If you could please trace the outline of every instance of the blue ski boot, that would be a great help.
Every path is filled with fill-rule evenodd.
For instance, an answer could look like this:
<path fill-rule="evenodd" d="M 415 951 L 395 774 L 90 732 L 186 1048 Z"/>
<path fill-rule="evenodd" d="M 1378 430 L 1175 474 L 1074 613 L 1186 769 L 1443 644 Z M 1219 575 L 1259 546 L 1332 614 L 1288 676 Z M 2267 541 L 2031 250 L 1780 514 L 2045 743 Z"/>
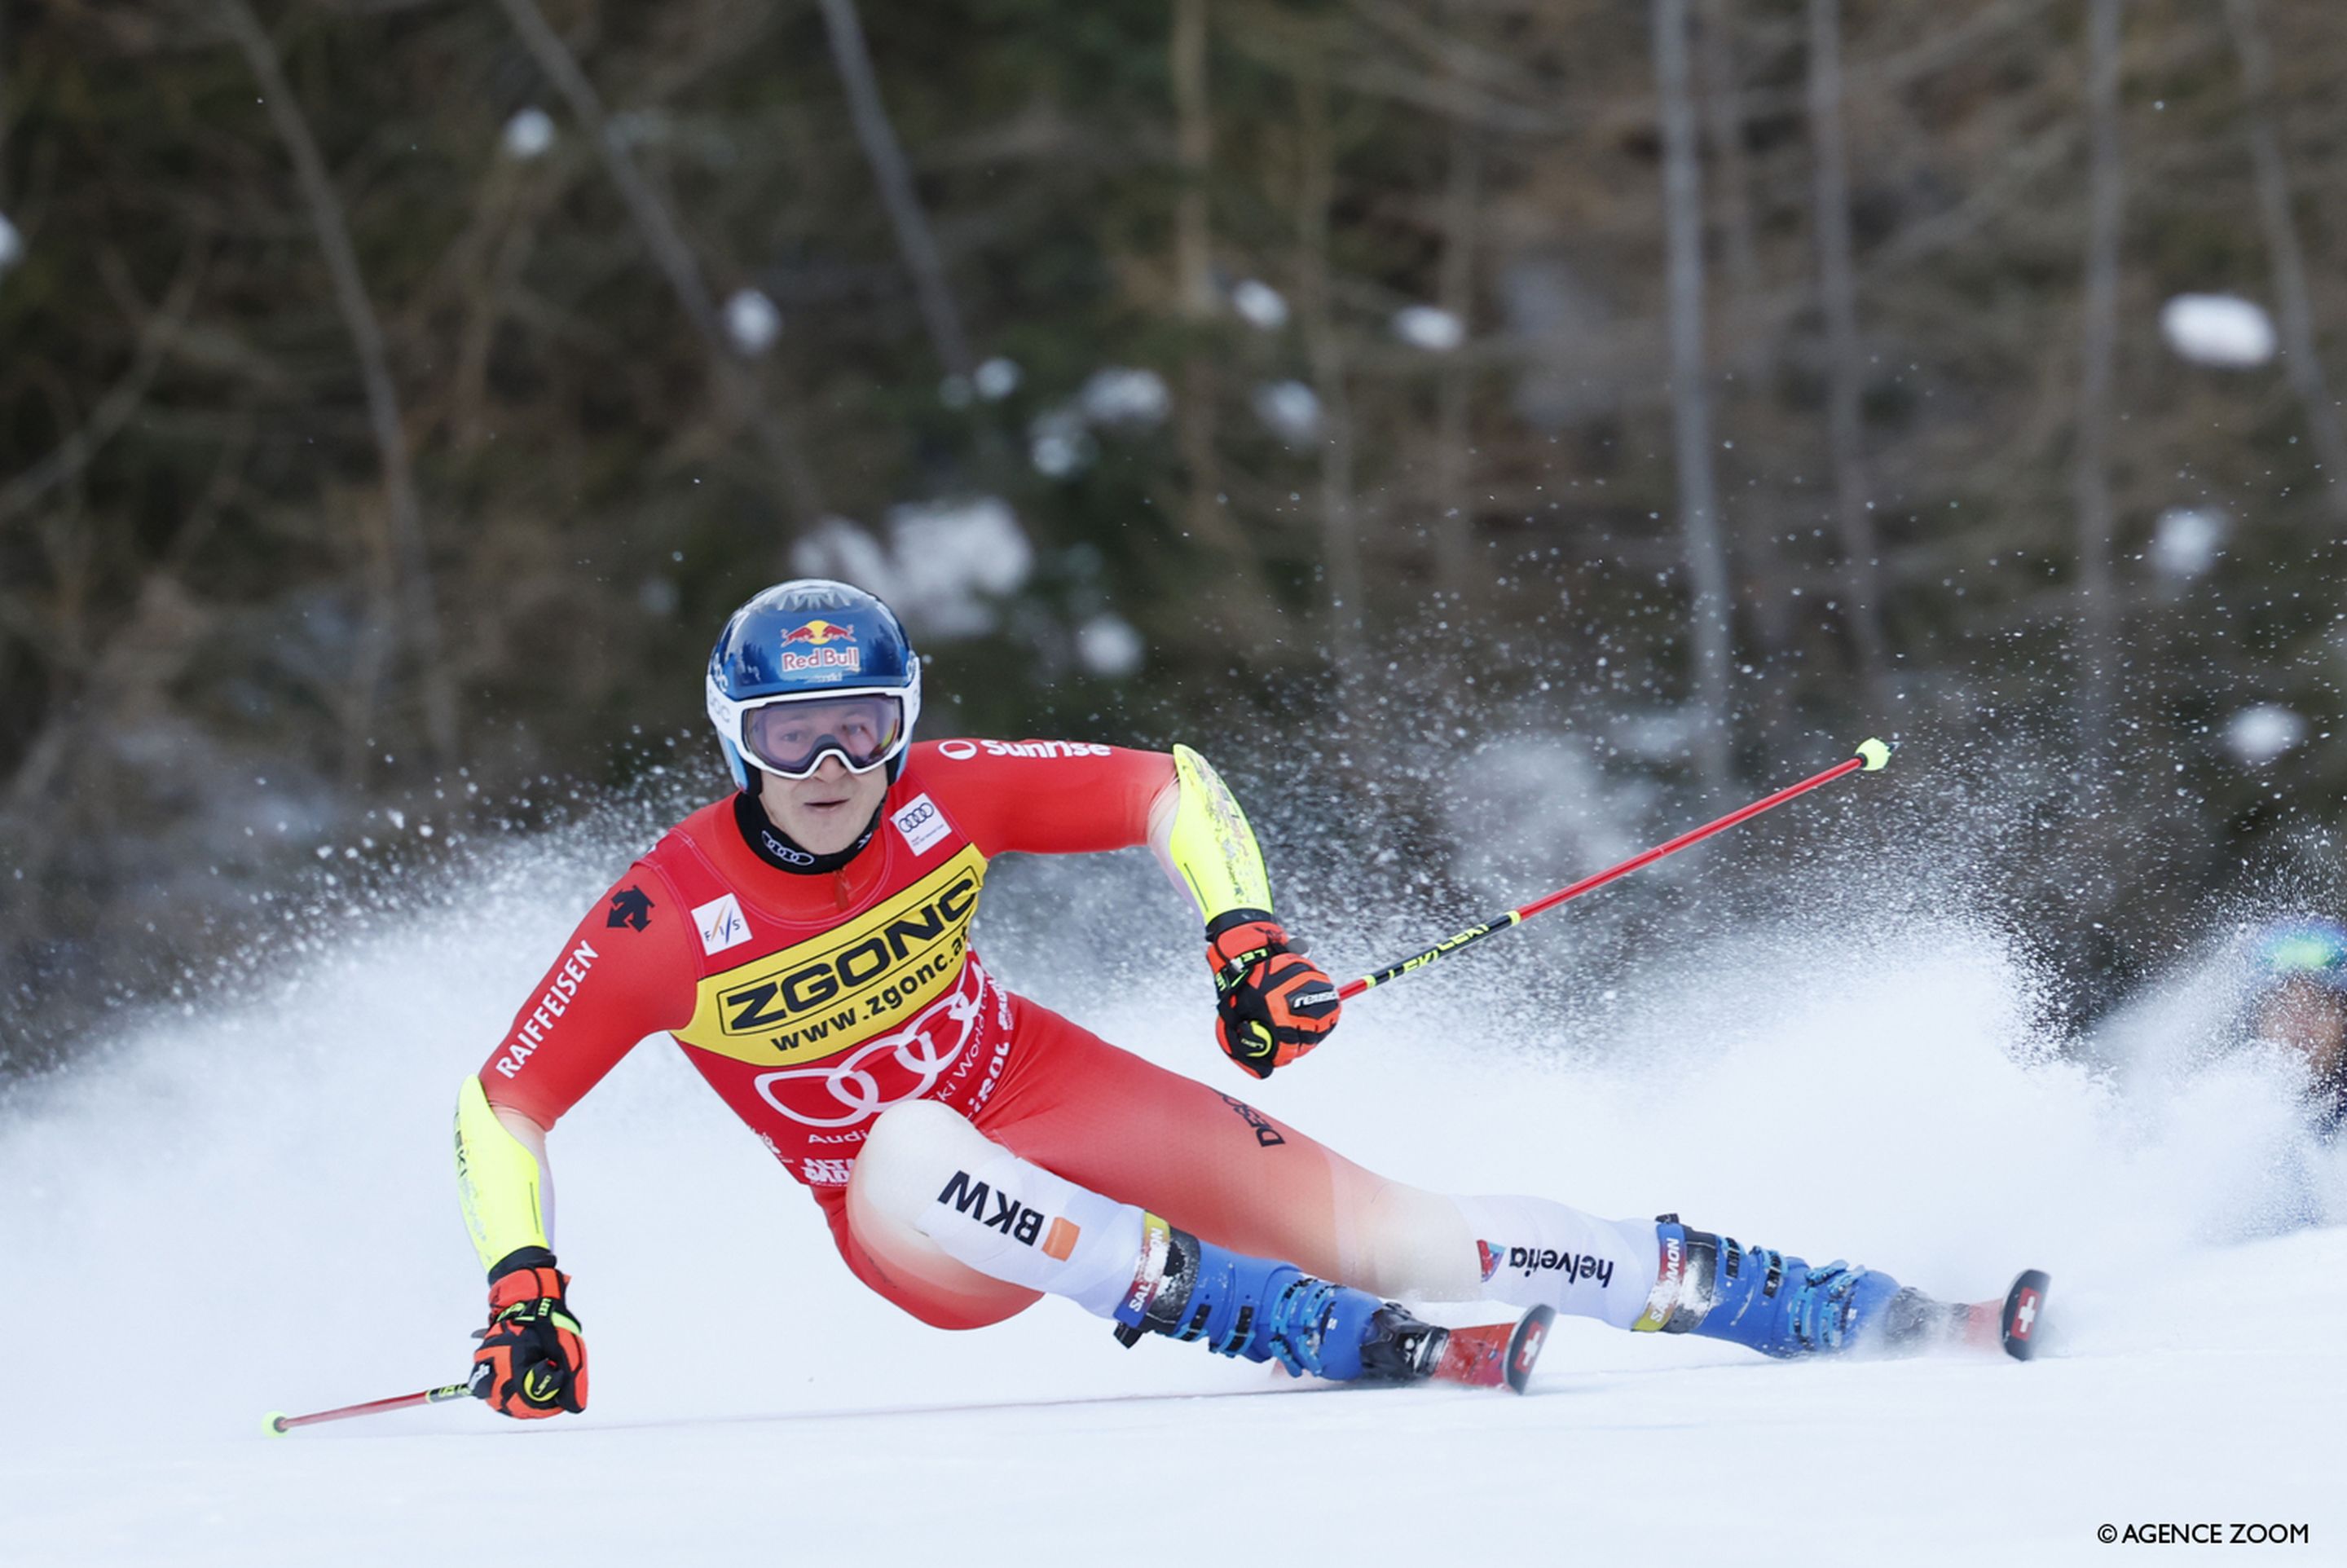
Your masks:
<path fill-rule="evenodd" d="M 1364 1292 L 1311 1276 L 1291 1264 L 1248 1256 L 1198 1239 L 1152 1214 L 1146 1216 L 1143 1259 L 1133 1288 L 1115 1310 L 1118 1338 L 1130 1348 L 1147 1333 L 1204 1342 L 1217 1354 L 1279 1363 L 1293 1375 L 1311 1374 L 1333 1380 L 1417 1381 L 1434 1374 L 1447 1337 L 1442 1330 L 1414 1319 L 1405 1309 Z"/>
<path fill-rule="evenodd" d="M 1920 1348 L 1936 1318 L 1931 1313 L 1939 1305 L 1880 1272 L 1849 1266 L 1840 1260 L 1819 1266 L 1766 1249 L 1743 1247 L 1734 1239 L 1686 1228 L 1671 1214 L 1657 1220 L 1660 1265 L 1656 1287 L 1635 1330 L 1696 1334 L 1737 1343 L 1768 1355 L 1786 1358 L 1838 1353 L 1861 1347 L 1872 1349 Z"/>

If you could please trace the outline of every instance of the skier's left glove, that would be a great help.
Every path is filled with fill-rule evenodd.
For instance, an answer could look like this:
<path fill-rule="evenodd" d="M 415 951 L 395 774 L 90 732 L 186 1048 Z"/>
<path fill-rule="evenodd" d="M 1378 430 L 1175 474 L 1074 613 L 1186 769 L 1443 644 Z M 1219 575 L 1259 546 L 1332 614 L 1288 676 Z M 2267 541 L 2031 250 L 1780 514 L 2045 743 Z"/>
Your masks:
<path fill-rule="evenodd" d="M 1304 957 L 1304 944 L 1290 941 L 1283 928 L 1261 910 L 1237 909 L 1217 917 L 1207 927 L 1208 959 L 1217 990 L 1218 1035 L 1223 1050 L 1236 1064 L 1261 1079 L 1312 1050 L 1335 1028 L 1341 1009 L 1337 986 L 1327 973 Z"/>
<path fill-rule="evenodd" d="M 556 1268 L 553 1254 L 539 1247 L 525 1247 L 503 1259 L 490 1279 L 488 1327 L 475 1333 L 481 1341 L 474 1355 L 471 1391 L 507 1417 L 538 1419 L 562 1411 L 583 1412 L 589 1391 L 588 1362 L 582 1334 L 564 1298 L 569 1278 Z"/>

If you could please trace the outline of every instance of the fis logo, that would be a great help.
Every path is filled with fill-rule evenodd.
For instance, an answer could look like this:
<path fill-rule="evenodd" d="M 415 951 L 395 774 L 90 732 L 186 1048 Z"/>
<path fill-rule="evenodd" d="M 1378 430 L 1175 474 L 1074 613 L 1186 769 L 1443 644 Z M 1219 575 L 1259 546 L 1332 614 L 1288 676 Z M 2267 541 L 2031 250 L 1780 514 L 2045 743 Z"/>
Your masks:
<path fill-rule="evenodd" d="M 1039 1244 L 1045 1255 L 1060 1261 L 1068 1260 L 1081 1232 L 1079 1226 L 1063 1217 L 1050 1218 L 1048 1235 L 1044 1231 L 1045 1215 L 1006 1192 L 991 1191 L 985 1182 L 974 1182 L 967 1173 L 958 1170 L 936 1200 L 939 1205 L 948 1207 L 1031 1248 Z M 987 1204 L 990 1195 L 993 1205 L 990 1212 Z"/>
<path fill-rule="evenodd" d="M 1505 1255 L 1504 1266 L 1529 1277 L 1539 1272 L 1562 1273 L 1568 1284 L 1593 1278 L 1601 1288 L 1609 1287 L 1615 1265 L 1611 1259 L 1602 1260 L 1592 1255 L 1562 1253 L 1554 1249 L 1510 1246 Z M 1484 1246 L 1486 1270 L 1492 1269 L 1495 1248 Z"/>
<path fill-rule="evenodd" d="M 787 632 L 782 640 L 784 644 L 806 643 L 820 647 L 827 646 L 835 641 L 855 642 L 856 635 L 852 628 L 816 618 Z"/>
<path fill-rule="evenodd" d="M 692 914 L 706 954 L 712 955 L 753 940 L 753 935 L 734 894 L 727 893 L 713 900 L 694 907 Z"/>
<path fill-rule="evenodd" d="M 1505 1249 L 1501 1245 L 1478 1239 L 1477 1244 L 1482 1280 L 1487 1282 L 1493 1278 L 1504 1260 Z"/>

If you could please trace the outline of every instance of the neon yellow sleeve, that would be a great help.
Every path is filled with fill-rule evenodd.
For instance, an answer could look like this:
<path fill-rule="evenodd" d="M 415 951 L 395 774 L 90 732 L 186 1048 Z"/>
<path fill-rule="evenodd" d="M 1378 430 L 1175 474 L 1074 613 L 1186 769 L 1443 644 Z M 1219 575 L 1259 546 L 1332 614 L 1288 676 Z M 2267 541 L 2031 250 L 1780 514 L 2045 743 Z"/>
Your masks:
<path fill-rule="evenodd" d="M 460 1091 L 455 1119 L 455 1150 L 460 1200 L 466 1226 L 485 1271 L 518 1249 L 529 1246 L 551 1250 L 545 1228 L 541 1198 L 541 1173 L 535 1156 L 498 1122 L 477 1075 L 467 1075 Z"/>
<path fill-rule="evenodd" d="M 1257 842 L 1237 802 L 1204 759 L 1186 746 L 1174 746 L 1179 794 L 1166 854 L 1208 924 L 1231 910 L 1245 909 L 1271 914 L 1272 899 L 1267 875 Z"/>

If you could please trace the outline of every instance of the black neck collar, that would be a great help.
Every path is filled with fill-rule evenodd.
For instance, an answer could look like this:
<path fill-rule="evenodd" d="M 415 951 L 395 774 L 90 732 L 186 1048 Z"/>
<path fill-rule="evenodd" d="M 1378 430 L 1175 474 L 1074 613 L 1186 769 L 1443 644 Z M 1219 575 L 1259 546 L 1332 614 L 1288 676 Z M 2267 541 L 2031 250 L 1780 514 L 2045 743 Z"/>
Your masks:
<path fill-rule="evenodd" d="M 746 845 L 765 863 L 788 873 L 811 876 L 836 872 L 854 859 L 873 840 L 885 809 L 885 799 L 861 834 L 846 849 L 827 856 L 808 852 L 773 825 L 756 796 L 747 792 L 738 792 L 733 800 L 735 823 Z"/>

